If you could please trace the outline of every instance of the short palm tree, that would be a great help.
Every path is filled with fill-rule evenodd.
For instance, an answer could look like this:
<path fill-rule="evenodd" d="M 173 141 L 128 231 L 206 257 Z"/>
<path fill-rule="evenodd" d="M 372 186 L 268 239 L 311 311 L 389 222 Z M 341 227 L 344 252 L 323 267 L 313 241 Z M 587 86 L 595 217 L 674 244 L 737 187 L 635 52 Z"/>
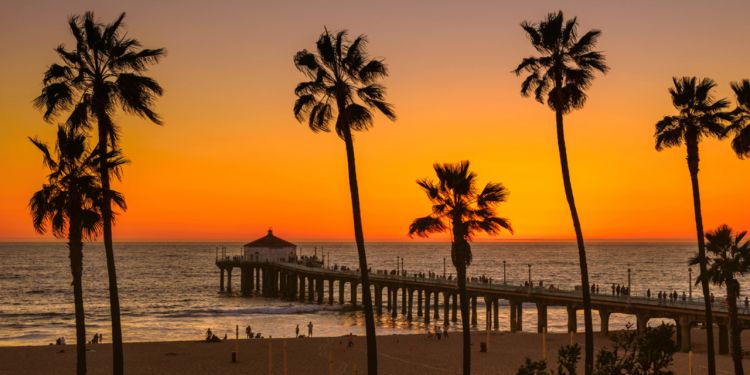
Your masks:
<path fill-rule="evenodd" d="M 150 65 L 157 63 L 166 54 L 164 49 L 146 49 L 136 40 L 129 37 L 122 26 L 125 13 L 121 14 L 113 23 L 105 25 L 97 22 L 92 12 L 87 12 L 82 16 L 72 16 L 69 20 L 69 27 L 75 39 L 75 49 L 69 50 L 61 45 L 55 49 L 62 62 L 51 64 L 44 75 L 42 94 L 34 100 L 37 106 L 44 109 L 44 117 L 46 121 L 64 112 L 69 112 L 66 122 L 69 126 L 89 130 L 95 120 L 98 132 L 98 149 L 102 157 L 112 150 L 117 150 L 119 130 L 112 117 L 118 108 L 145 118 L 159 125 L 162 121 L 152 108 L 155 98 L 162 95 L 163 89 L 155 80 L 143 74 Z M 112 219 L 110 178 L 106 158 L 100 157 L 99 173 L 103 192 L 101 211 L 103 222 L 103 240 L 106 252 L 112 325 L 113 359 L 114 374 L 121 375 L 124 370 L 118 289 L 112 238 Z"/>
<path fill-rule="evenodd" d="M 494 236 L 504 229 L 512 232 L 512 227 L 508 219 L 496 216 L 495 209 L 497 205 L 506 201 L 508 192 L 502 184 L 488 182 L 480 192 L 477 188 L 476 174 L 469 171 L 469 161 L 463 161 L 455 164 L 433 164 L 438 180 L 427 179 L 417 180 L 418 185 L 424 190 L 432 204 L 431 214 L 414 220 L 409 228 L 410 236 L 416 235 L 426 237 L 433 233 L 449 232 L 451 237 L 451 258 L 456 270 L 458 288 L 459 290 L 463 332 L 463 375 L 469 375 L 471 370 L 470 349 L 469 305 L 466 286 L 467 276 L 467 269 L 472 260 L 470 241 L 477 233 L 484 232 Z"/>
<path fill-rule="evenodd" d="M 734 117 L 732 125 L 727 129 L 735 134 L 731 144 L 733 149 L 740 158 L 744 158 L 750 156 L 750 80 L 745 79 L 739 82 L 732 82 L 731 86 L 736 98 L 737 106 L 733 113 Z"/>
<path fill-rule="evenodd" d="M 95 156 L 87 150 L 85 134 L 73 128 L 59 125 L 55 147 L 51 150 L 48 145 L 36 139 L 31 139 L 32 143 L 42 152 L 44 164 L 50 171 L 45 184 L 32 197 L 29 204 L 34 227 L 38 233 L 45 233 L 49 227 L 56 238 L 67 237 L 71 270 L 73 278 L 74 302 L 76 334 L 77 370 L 78 375 L 86 374 L 86 338 L 82 283 L 83 239 L 94 237 L 101 228 L 101 219 L 97 205 L 101 195 L 99 180 L 95 174 Z M 113 167 L 119 167 L 124 161 L 116 155 L 111 155 L 110 162 L 118 163 Z M 125 208 L 125 202 L 119 194 L 115 194 L 115 202 L 119 207 Z"/>
<path fill-rule="evenodd" d="M 541 103 L 545 103 L 555 112 L 558 147 L 565 193 L 570 210 L 578 247 L 584 312 L 585 334 L 585 374 L 590 375 L 593 370 L 593 329 L 588 271 L 585 247 L 581 225 L 576 208 L 568 164 L 563 121 L 564 115 L 572 111 L 583 107 L 587 98 L 585 90 L 590 86 L 596 72 L 606 73 L 609 69 L 605 61 L 603 53 L 594 50 L 601 32 L 597 30 L 588 31 L 579 38 L 576 18 L 565 20 L 562 12 L 551 13 L 542 21 L 538 23 L 523 22 L 521 25 L 539 56 L 525 57 L 514 71 L 516 75 L 527 74 L 521 86 L 521 95 L 532 96 Z"/>
<path fill-rule="evenodd" d="M 299 83 L 295 89 L 297 97 L 292 111 L 299 122 L 305 121 L 313 132 L 329 132 L 331 123 L 335 119 L 334 131 L 345 142 L 348 169 L 349 185 L 351 197 L 355 238 L 358 253 L 361 276 L 367 340 L 368 373 L 372 375 L 377 374 L 377 354 L 373 311 L 361 215 L 352 132 L 368 130 L 373 124 L 373 110 L 381 113 L 391 120 L 395 120 L 396 116 L 392 106 L 385 101 L 385 88 L 377 82 L 387 76 L 387 70 L 382 60 L 369 58 L 366 49 L 366 36 L 359 36 L 352 41 L 348 40 L 346 31 L 339 32 L 334 35 L 325 30 L 316 43 L 317 53 L 301 50 L 294 57 L 294 64 L 309 80 Z"/>
<path fill-rule="evenodd" d="M 721 139 L 726 135 L 725 123 L 733 117 L 725 111 L 729 104 L 725 99 L 714 100 L 712 92 L 716 85 L 713 80 L 706 78 L 699 81 L 696 77 L 673 78 L 674 87 L 669 89 L 672 99 L 673 106 L 678 110 L 679 114 L 666 116 L 656 124 L 655 136 L 657 152 L 667 148 L 685 145 L 687 149 L 687 162 L 691 180 L 698 246 L 698 256 L 697 260 L 700 270 L 700 275 L 705 275 L 707 271 L 705 257 L 705 247 L 698 176 L 699 168 L 699 143 L 705 137 L 715 137 Z M 708 297 L 710 294 L 708 278 L 700 276 L 704 299 L 706 324 L 708 368 L 710 375 L 715 375 L 715 363 L 711 303 Z"/>
<path fill-rule="evenodd" d="M 705 236 L 707 241 L 706 249 L 708 254 L 706 255 L 707 273 L 699 277 L 701 282 L 705 280 L 713 283 L 718 286 L 726 285 L 727 298 L 732 349 L 732 356 L 736 375 L 744 374 L 742 362 L 741 331 L 738 320 L 737 301 L 740 295 L 740 284 L 737 278 L 750 271 L 750 242 L 743 240 L 748 232 L 734 233 L 732 229 L 726 225 L 722 225 L 712 232 L 708 232 Z M 699 255 L 690 260 L 690 265 L 699 264 L 702 259 Z"/>

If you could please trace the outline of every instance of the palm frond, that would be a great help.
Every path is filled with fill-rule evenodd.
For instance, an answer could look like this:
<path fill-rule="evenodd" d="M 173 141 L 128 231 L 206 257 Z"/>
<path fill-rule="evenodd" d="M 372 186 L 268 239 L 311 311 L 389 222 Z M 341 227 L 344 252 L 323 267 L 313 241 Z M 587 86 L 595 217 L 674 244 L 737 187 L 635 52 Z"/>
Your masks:
<path fill-rule="evenodd" d="M 158 115 L 152 109 L 155 98 L 163 95 L 163 89 L 153 78 L 130 73 L 122 73 L 117 76 L 116 85 L 118 94 L 118 98 L 126 111 L 148 119 L 157 125 L 161 125 L 162 121 Z"/>
<path fill-rule="evenodd" d="M 431 216 L 426 216 L 419 218 L 415 219 L 410 225 L 409 230 L 409 235 L 411 238 L 415 234 L 420 237 L 427 237 L 433 233 L 438 233 L 443 231 L 447 228 L 441 219 Z"/>
<path fill-rule="evenodd" d="M 546 103 L 552 110 L 566 113 L 574 109 L 582 108 L 586 101 L 586 89 L 590 86 L 596 72 L 605 73 L 609 71 L 604 54 L 594 49 L 601 34 L 599 30 L 587 31 L 579 40 L 577 29 L 577 21 L 576 17 L 565 20 L 563 13 L 559 11 L 548 14 L 545 19 L 538 23 L 524 22 L 521 26 L 529 37 L 532 45 L 540 55 L 524 58 L 513 71 L 518 77 L 522 72 L 527 74 L 521 85 L 521 96 L 532 96 L 541 103 Z"/>
<path fill-rule="evenodd" d="M 458 254 L 453 260 L 466 265 L 470 262 L 471 256 L 469 242 L 476 233 L 483 232 L 495 236 L 502 228 L 512 232 L 512 227 L 507 219 L 498 217 L 495 212 L 496 205 L 507 200 L 507 191 L 503 185 L 498 183 L 488 183 L 481 192 L 477 193 L 476 182 L 476 174 L 470 170 L 470 166 L 468 160 L 457 163 L 434 163 L 433 168 L 437 177 L 437 182 L 428 178 L 417 180 L 417 184 L 424 190 L 432 205 L 432 214 L 415 220 L 410 227 L 410 235 L 415 233 L 421 236 L 425 236 L 431 233 L 451 230 L 454 245 L 452 250 L 462 248 L 461 242 L 466 242 L 467 253 Z"/>
<path fill-rule="evenodd" d="M 309 80 L 298 84 L 294 91 L 297 98 L 294 104 L 293 113 L 299 122 L 307 121 L 310 128 L 313 132 L 329 131 L 331 122 L 335 120 L 335 131 L 341 137 L 355 131 L 363 131 L 369 129 L 373 123 L 372 110 L 380 112 L 391 120 L 396 120 L 396 114 L 392 105 L 385 100 L 385 88 L 376 81 L 387 76 L 387 70 L 382 60 L 368 58 L 366 49 L 367 39 L 362 34 L 350 42 L 345 31 L 330 33 L 326 27 L 316 43 L 316 54 L 305 49 L 296 53 L 293 60 L 295 65 Z"/>

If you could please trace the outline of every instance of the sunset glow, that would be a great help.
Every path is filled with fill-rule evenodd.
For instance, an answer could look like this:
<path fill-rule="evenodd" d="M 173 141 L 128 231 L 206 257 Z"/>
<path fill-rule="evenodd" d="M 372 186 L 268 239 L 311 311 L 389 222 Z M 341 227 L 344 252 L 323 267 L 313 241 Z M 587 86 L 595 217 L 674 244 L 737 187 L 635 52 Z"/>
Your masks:
<path fill-rule="evenodd" d="M 488 181 L 502 182 L 511 193 L 497 213 L 510 219 L 516 234 L 496 237 L 501 240 L 575 238 L 561 180 L 552 110 L 519 94 L 521 79 L 511 73 L 521 59 L 534 53 L 519 25 L 523 20 L 537 20 L 561 5 L 547 1 L 530 4 L 495 2 L 384 2 L 372 10 L 363 2 L 277 3 L 255 6 L 237 0 L 211 9 L 201 2 L 131 2 L 125 10 L 117 1 L 51 1 L 40 14 L 38 2 L 11 0 L 0 14 L 0 49 L 4 50 L 0 81 L 0 154 L 5 175 L 0 186 L 0 241 L 50 239 L 34 232 L 26 203 L 44 181 L 44 173 L 38 151 L 26 140 L 29 135 L 52 141 L 55 125 L 46 123 L 31 101 L 39 94 L 43 70 L 56 59 L 54 46 L 73 43 L 66 25 L 67 16 L 90 10 L 107 23 L 124 10 L 129 33 L 149 48 L 165 47 L 169 55 L 149 72 L 167 91 L 155 107 L 166 123 L 161 127 L 119 112 L 124 152 L 132 162 L 114 188 L 126 194 L 129 210 L 116 219 L 115 240 L 238 241 L 256 239 L 270 227 L 289 240 L 352 240 L 353 233 L 344 144 L 335 134 L 315 134 L 293 117 L 294 86 L 305 78 L 294 66 L 291 58 L 299 49 L 311 48 L 324 27 L 368 35 L 370 55 L 384 58 L 391 74 L 384 81 L 399 119 L 394 123 L 379 115 L 372 130 L 354 135 L 365 237 L 369 241 L 406 240 L 409 223 L 428 208 L 415 179 L 432 176 L 432 163 L 470 160 L 482 186 Z M 606 53 L 611 72 L 594 80 L 586 106 L 566 117 L 566 139 L 574 189 L 586 239 L 695 239 L 695 223 L 684 147 L 655 152 L 653 134 L 655 121 L 674 112 L 668 91 L 673 76 L 709 76 L 717 82 L 720 96 L 732 99 L 729 82 L 749 77 L 750 50 L 746 47 L 750 26 L 745 20 L 750 4 L 743 2 L 679 2 L 642 2 L 638 5 L 589 1 L 566 4 L 562 11 L 578 17 L 582 29 L 602 29 L 598 47 Z M 741 230 L 750 229 L 750 161 L 738 159 L 726 141 L 709 140 L 701 144 L 701 190 L 705 228 L 725 223 Z"/>

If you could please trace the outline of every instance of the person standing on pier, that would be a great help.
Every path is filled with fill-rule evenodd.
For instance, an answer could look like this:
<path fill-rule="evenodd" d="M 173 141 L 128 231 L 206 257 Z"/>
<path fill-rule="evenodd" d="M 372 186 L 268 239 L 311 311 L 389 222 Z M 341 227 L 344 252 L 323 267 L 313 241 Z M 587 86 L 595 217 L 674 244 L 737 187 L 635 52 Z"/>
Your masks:
<path fill-rule="evenodd" d="M 308 326 L 308 337 L 312 337 L 313 335 L 313 323 L 310 321 L 307 326 Z"/>
<path fill-rule="evenodd" d="M 295 338 L 298 338 L 299 336 L 299 330 L 300 332 L 299 324 L 296 325 L 295 334 Z"/>

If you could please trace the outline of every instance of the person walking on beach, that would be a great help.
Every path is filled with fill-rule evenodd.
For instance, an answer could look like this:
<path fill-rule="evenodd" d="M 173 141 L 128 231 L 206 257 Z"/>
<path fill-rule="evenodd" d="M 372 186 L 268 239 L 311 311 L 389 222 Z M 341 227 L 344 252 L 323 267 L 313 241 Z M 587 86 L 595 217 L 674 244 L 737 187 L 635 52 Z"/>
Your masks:
<path fill-rule="evenodd" d="M 308 337 L 312 337 L 313 335 L 313 323 L 310 321 L 308 324 Z"/>
<path fill-rule="evenodd" d="M 299 324 L 296 325 L 295 333 L 295 337 L 297 338 L 299 337 L 299 333 L 300 327 L 299 329 Z"/>

